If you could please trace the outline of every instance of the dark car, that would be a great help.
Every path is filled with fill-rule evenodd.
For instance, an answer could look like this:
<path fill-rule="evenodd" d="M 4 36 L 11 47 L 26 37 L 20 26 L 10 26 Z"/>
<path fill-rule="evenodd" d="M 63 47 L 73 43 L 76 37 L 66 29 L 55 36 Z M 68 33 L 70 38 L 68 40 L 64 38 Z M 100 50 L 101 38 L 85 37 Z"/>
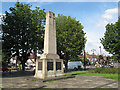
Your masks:
<path fill-rule="evenodd" d="M 1 71 L 5 72 L 6 70 L 6 72 L 10 70 L 6 67 L 0 67 L 0 71 Z"/>

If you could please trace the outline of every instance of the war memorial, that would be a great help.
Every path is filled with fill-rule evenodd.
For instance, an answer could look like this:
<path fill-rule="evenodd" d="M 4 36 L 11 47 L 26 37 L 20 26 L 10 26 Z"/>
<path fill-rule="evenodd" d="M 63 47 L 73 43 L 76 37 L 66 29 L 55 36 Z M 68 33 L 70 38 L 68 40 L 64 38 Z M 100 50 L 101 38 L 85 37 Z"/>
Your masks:
<path fill-rule="evenodd" d="M 63 67 L 63 61 L 64 60 L 60 59 L 59 55 L 57 55 L 57 51 L 56 40 L 56 27 L 55 18 L 55 14 L 52 12 L 48 11 L 46 14 L 46 25 L 45 30 L 44 45 L 44 52 L 41 56 L 41 58 L 36 60 L 36 69 L 34 77 L 45 79 L 49 77 L 55 77 L 59 76 L 64 75 L 63 72 L 64 74 Z"/>

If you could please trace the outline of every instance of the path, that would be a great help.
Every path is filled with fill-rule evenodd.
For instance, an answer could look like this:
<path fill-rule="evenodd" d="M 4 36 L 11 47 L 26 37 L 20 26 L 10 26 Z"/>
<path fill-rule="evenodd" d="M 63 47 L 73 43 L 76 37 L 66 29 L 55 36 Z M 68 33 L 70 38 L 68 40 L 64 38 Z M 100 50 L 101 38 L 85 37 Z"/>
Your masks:
<path fill-rule="evenodd" d="M 71 78 L 66 80 L 60 80 L 52 82 L 46 82 L 45 84 L 46 88 L 118 88 L 118 82 L 112 79 L 105 79 L 100 76 L 78 76 L 78 74 L 75 78 Z"/>

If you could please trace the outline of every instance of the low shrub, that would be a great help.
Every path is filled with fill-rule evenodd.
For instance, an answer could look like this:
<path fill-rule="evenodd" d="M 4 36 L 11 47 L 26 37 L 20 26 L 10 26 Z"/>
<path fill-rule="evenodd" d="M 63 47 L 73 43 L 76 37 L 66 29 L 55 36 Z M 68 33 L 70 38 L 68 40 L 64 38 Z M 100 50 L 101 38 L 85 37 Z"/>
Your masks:
<path fill-rule="evenodd" d="M 114 67 L 113 68 L 109 67 L 101 67 L 97 68 L 87 71 L 91 73 L 96 73 L 109 74 L 118 74 L 118 69 Z"/>

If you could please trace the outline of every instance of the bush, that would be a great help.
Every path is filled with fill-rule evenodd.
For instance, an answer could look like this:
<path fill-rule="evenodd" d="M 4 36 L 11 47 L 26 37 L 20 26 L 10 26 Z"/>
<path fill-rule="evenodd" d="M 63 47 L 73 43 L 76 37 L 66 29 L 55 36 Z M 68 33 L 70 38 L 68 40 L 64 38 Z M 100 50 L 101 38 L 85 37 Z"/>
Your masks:
<path fill-rule="evenodd" d="M 99 67 L 101 68 L 96 68 L 92 70 L 87 71 L 91 73 L 96 73 L 109 74 L 118 74 L 118 69 L 114 67 L 112 68 L 108 67 L 104 68 L 106 67 Z"/>

